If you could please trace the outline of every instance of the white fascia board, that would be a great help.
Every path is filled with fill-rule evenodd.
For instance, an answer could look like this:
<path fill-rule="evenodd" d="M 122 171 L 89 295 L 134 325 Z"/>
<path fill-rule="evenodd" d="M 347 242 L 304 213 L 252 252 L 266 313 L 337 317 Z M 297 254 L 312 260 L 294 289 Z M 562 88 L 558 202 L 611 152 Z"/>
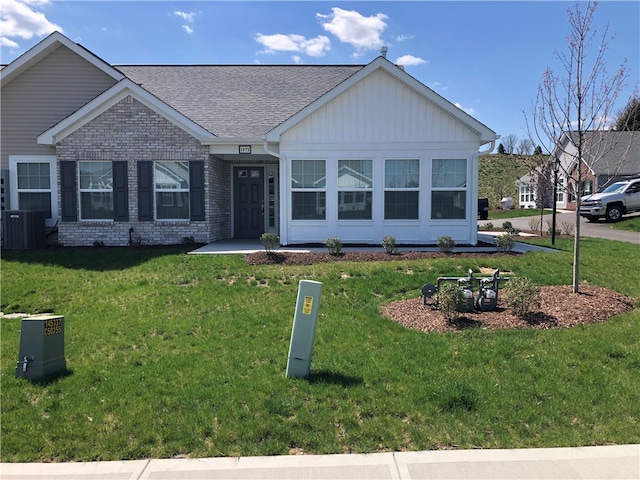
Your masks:
<path fill-rule="evenodd" d="M 42 134 L 37 137 L 37 143 L 53 146 L 84 125 L 109 109 L 125 98 L 130 95 L 155 112 L 202 142 L 211 141 L 215 136 L 130 80 L 126 78 L 115 85 Z"/>
<path fill-rule="evenodd" d="M 0 71 L 0 77 L 2 84 L 8 83 L 23 72 L 40 61 L 62 45 L 66 47 L 117 81 L 123 80 L 124 75 L 116 69 L 80 45 L 70 40 L 65 36 L 59 32 L 54 32 L 23 54 Z"/>
<path fill-rule="evenodd" d="M 420 94 L 429 101 L 461 122 L 477 133 L 480 145 L 495 141 L 500 137 L 486 126 L 447 100 L 380 55 L 373 61 L 303 109 L 266 134 L 266 140 L 270 142 L 277 142 L 282 134 L 299 122 L 330 102 L 363 79 L 379 69 L 383 70 Z"/>

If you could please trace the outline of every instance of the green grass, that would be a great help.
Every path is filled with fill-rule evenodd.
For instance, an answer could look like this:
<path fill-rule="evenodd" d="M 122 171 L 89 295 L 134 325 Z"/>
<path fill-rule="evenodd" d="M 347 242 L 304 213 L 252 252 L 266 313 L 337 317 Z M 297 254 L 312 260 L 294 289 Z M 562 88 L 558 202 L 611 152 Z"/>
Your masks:
<path fill-rule="evenodd" d="M 517 208 L 509 210 L 489 210 L 489 220 L 502 219 L 514 218 L 540 216 L 540 209 L 520 209 Z M 549 209 L 545 209 L 544 214 L 550 214 L 553 212 Z"/>
<path fill-rule="evenodd" d="M 640 216 L 635 216 L 633 217 L 623 217 L 620 222 L 610 224 L 611 228 L 628 231 L 635 232 L 640 232 Z"/>
<path fill-rule="evenodd" d="M 37 383 L 14 378 L 20 335 L 20 320 L 1 319 L 1 461 L 84 461 L 171 457 L 184 453 L 193 457 L 286 454 L 293 449 L 316 454 L 452 448 L 510 448 L 639 443 L 640 439 L 640 313 L 639 309 L 600 324 L 561 330 L 507 330 L 491 332 L 476 328 L 454 333 L 426 334 L 404 328 L 380 316 L 379 306 L 394 300 L 419 296 L 421 286 L 441 275 L 465 274 L 467 268 L 490 267 L 525 275 L 540 285 L 571 283 L 571 241 L 556 240 L 561 252 L 487 258 L 446 258 L 434 260 L 323 264 L 310 266 L 247 266 L 240 256 L 187 256 L 179 249 L 67 249 L 2 253 L 2 310 L 6 313 L 51 311 L 65 316 L 67 375 Z M 640 300 L 637 245 L 587 238 L 582 241 L 582 279 L 587 282 L 607 286 Z M 324 282 L 310 378 L 284 378 L 297 288 L 301 278 Z"/>

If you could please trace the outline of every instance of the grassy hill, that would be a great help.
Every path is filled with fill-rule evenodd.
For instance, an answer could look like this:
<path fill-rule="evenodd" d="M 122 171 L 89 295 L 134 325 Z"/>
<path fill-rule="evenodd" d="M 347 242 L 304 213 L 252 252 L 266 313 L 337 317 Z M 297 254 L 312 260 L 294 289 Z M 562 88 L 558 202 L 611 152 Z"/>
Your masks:
<path fill-rule="evenodd" d="M 479 197 L 485 197 L 489 199 L 490 208 L 494 209 L 500 206 L 500 202 L 503 197 L 512 197 L 517 208 L 518 193 L 517 179 L 525 175 L 531 170 L 531 166 L 535 161 L 534 156 L 523 156 L 503 154 L 487 154 L 479 157 Z"/>

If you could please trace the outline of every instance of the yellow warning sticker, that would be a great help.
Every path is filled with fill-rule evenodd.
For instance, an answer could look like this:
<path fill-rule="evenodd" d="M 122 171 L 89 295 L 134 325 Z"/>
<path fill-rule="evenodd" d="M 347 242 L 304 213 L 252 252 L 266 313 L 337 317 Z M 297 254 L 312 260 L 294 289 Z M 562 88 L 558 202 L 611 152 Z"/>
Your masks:
<path fill-rule="evenodd" d="M 312 308 L 313 304 L 313 297 L 311 296 L 306 296 L 305 295 L 303 304 L 302 313 L 306 315 L 311 315 Z"/>

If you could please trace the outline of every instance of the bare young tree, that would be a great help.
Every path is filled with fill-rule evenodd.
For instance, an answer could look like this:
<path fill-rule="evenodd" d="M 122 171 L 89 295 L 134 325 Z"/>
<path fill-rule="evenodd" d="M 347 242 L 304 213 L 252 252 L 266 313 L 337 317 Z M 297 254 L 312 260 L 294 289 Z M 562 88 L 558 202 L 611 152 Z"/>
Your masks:
<path fill-rule="evenodd" d="M 531 155 L 532 152 L 534 148 L 533 143 L 529 138 L 523 138 L 518 141 L 518 143 L 516 149 L 516 153 L 519 155 Z"/>
<path fill-rule="evenodd" d="M 501 142 L 504 148 L 506 154 L 514 154 L 517 146 L 518 139 L 517 135 L 513 134 L 509 134 L 501 138 Z"/>
<path fill-rule="evenodd" d="M 559 76 L 550 67 L 544 72 L 533 110 L 534 135 L 542 143 L 550 146 L 549 151 L 571 156 L 571 161 L 563 172 L 573 188 L 576 201 L 574 254 L 573 261 L 573 293 L 579 293 L 580 218 L 579 212 L 586 167 L 590 168 L 611 150 L 611 142 L 594 142 L 594 132 L 609 130 L 616 102 L 628 76 L 625 59 L 613 75 L 608 74 L 605 56 L 613 36 L 609 34 L 606 24 L 601 34 L 594 28 L 594 19 L 598 2 L 590 2 L 586 4 L 578 3 L 568 10 L 569 33 L 566 52 L 554 52 L 562 70 Z M 563 136 L 571 140 L 573 147 L 562 141 Z M 585 154 L 589 144 L 588 160 Z"/>

